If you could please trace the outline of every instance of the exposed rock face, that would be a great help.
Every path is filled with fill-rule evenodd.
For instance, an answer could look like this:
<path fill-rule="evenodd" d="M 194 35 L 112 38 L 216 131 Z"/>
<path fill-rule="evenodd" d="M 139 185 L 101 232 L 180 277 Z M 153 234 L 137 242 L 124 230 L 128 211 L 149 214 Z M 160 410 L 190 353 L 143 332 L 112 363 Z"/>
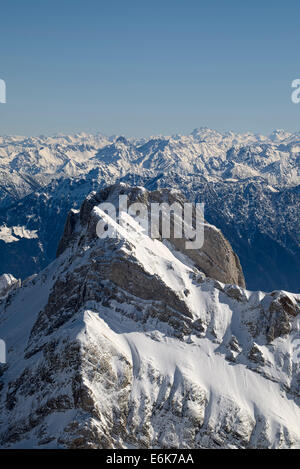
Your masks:
<path fill-rule="evenodd" d="M 300 447 L 299 374 L 299 320 L 300 296 L 281 292 L 270 293 L 250 292 L 237 285 L 229 285 L 207 277 L 192 263 L 188 253 L 178 251 L 172 242 L 149 239 L 133 217 L 120 213 L 119 224 L 97 207 L 101 201 L 119 193 L 120 188 L 108 188 L 106 192 L 90 195 L 79 212 L 73 212 L 70 216 L 58 251 L 60 255 L 48 268 L 0 302 L 1 335 L 7 341 L 8 361 L 0 379 L 0 446 L 18 448 L 26 447 L 57 448 L 289 448 Z M 115 229 L 115 237 L 100 239 L 96 236 L 96 224 L 102 220 Z M 138 189 L 128 190 L 134 201 L 139 197 L 147 200 L 154 195 Z"/>
<path fill-rule="evenodd" d="M 181 252 L 187 255 L 195 264 L 197 268 L 205 273 L 207 276 L 228 284 L 235 284 L 245 287 L 245 281 L 241 266 L 238 257 L 233 251 L 229 243 L 218 229 L 211 225 L 205 223 L 204 228 L 204 243 L 202 249 L 186 249 L 185 244 L 188 238 L 176 238 L 173 233 L 174 225 L 174 221 L 171 216 L 171 228 L 169 241 Z M 145 204 L 147 207 L 149 215 L 149 228 L 151 223 L 150 210 L 151 204 L 159 204 L 166 203 L 170 206 L 177 203 L 183 208 L 187 200 L 178 192 L 172 191 L 165 189 L 150 192 L 140 188 L 133 188 L 124 184 L 117 184 L 106 188 L 97 193 L 93 192 L 87 197 L 82 206 L 80 212 L 73 210 L 69 213 L 65 227 L 63 237 L 59 245 L 57 255 L 61 254 L 69 243 L 73 242 L 76 223 L 76 216 L 80 218 L 81 225 L 85 226 L 90 218 L 90 215 L 94 207 L 103 202 L 110 202 L 115 204 L 118 210 L 118 198 L 119 194 L 128 196 L 128 205 L 139 202 Z"/>

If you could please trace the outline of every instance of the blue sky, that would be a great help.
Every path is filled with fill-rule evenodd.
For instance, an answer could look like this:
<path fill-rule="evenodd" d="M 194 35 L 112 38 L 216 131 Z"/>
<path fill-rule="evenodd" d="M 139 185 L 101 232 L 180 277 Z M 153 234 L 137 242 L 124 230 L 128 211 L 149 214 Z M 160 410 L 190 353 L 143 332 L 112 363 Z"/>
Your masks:
<path fill-rule="evenodd" d="M 255 1 L 147 0 L 97 0 L 50 0 L 7 0 L 1 2 L 1 30 L 0 78 L 7 82 L 7 104 L 0 104 L 0 134 L 19 134 L 32 135 L 60 133 L 93 132 L 141 136 L 190 132 L 194 127 L 207 126 L 221 130 L 250 131 L 267 133 L 276 127 L 294 131 L 300 131 L 300 104 L 296 105 L 291 102 L 291 81 L 300 77 L 300 30 L 299 25 L 300 1 Z"/>

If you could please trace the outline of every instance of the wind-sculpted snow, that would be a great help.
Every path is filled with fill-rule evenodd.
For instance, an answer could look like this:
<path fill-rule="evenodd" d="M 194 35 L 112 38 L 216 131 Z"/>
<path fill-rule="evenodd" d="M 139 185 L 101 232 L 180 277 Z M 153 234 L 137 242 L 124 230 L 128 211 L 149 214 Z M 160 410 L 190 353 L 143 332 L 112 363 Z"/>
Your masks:
<path fill-rule="evenodd" d="M 24 282 L 22 286 L 10 292 L 0 303 L 1 336 L 7 343 L 7 365 L 2 365 L 0 383 L 0 444 L 2 448 L 294 448 L 300 448 L 299 377 L 299 344 L 300 296 L 281 291 L 266 293 L 248 291 L 237 285 L 225 284 L 205 276 L 186 254 L 177 250 L 171 242 L 150 239 L 131 216 L 120 213 L 118 222 L 109 217 L 89 198 L 79 212 L 73 209 L 73 222 L 66 228 L 57 259 L 38 275 Z M 113 225 L 116 237 L 101 239 L 96 235 L 96 225 L 101 220 Z"/>

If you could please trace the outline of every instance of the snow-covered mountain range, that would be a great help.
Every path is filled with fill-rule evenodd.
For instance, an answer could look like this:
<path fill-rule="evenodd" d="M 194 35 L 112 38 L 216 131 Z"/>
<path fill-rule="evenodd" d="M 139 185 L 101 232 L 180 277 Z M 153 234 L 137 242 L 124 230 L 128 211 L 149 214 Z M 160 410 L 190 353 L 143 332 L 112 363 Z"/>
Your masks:
<path fill-rule="evenodd" d="M 300 293 L 300 239 L 299 224 L 300 212 L 299 187 L 300 173 L 299 169 L 300 135 L 276 130 L 269 136 L 251 134 L 222 133 L 201 127 L 189 135 L 161 136 L 145 139 L 127 139 L 123 137 L 105 137 L 101 135 L 85 135 L 25 138 L 21 137 L 0 137 L 0 274 L 10 272 L 16 277 L 23 279 L 47 266 L 54 258 L 67 213 L 73 207 L 78 207 L 90 191 L 110 183 L 121 181 L 142 185 L 150 189 L 168 187 L 180 189 L 189 200 L 202 201 L 206 203 L 205 211 L 206 219 L 223 231 L 240 257 L 248 287 L 252 289 L 272 290 L 281 288 Z"/>
<path fill-rule="evenodd" d="M 1 206 L 3 207 L 48 183 L 54 178 L 83 176 L 93 169 L 97 169 L 107 178 L 114 178 L 123 176 L 129 172 L 146 175 L 153 175 L 171 170 L 184 174 L 200 174 L 209 180 L 258 178 L 276 186 L 294 186 L 299 184 L 300 180 L 299 168 L 300 134 L 292 134 L 281 131 L 275 131 L 268 137 L 252 134 L 237 134 L 230 132 L 223 134 L 203 127 L 186 136 L 177 135 L 170 137 L 153 137 L 149 139 L 127 139 L 123 137 L 107 138 L 100 135 L 85 135 L 25 138 L 21 137 L 0 137 L 0 184 Z"/>
<path fill-rule="evenodd" d="M 7 343 L 7 364 L 0 369 L 0 447 L 5 448 L 280 448 L 300 448 L 299 378 L 300 374 L 299 345 L 300 295 L 279 291 L 268 293 L 249 291 L 242 286 L 244 282 L 240 266 L 229 244 L 218 229 L 205 223 L 206 242 L 201 253 L 192 256 L 173 240 L 151 239 L 129 213 L 118 212 L 118 223 L 98 207 L 101 200 L 114 203 L 120 193 L 127 194 L 130 201 L 175 200 L 182 204 L 183 198 L 175 191 L 157 190 L 151 193 L 140 187 L 134 188 L 123 184 L 109 187 L 86 198 L 80 209 L 70 211 L 58 249 L 58 257 L 38 275 L 17 284 L 14 279 L 5 277 L 2 282 L 6 290 L 0 302 L 0 330 Z M 96 234 L 96 225 L 101 220 L 115 229 L 115 237 L 100 239 Z M 211 258 L 207 275 L 202 271 L 207 268 L 205 256 Z"/>

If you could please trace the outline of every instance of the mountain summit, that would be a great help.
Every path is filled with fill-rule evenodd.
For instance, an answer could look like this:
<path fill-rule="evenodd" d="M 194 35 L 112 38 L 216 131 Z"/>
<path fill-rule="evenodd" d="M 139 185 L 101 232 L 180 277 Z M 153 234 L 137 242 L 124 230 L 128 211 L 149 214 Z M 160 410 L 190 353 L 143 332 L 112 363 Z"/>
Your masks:
<path fill-rule="evenodd" d="M 152 201 L 185 200 L 177 192 L 164 190 L 151 192 L 125 185 L 115 185 L 89 195 L 79 210 L 71 210 L 55 261 L 38 275 L 25 281 L 0 300 L 0 316 L 1 332 L 7 343 L 7 364 L 1 366 L 0 390 L 0 445 L 4 448 L 241 448 L 300 448 L 299 363 L 297 345 L 299 341 L 300 296 L 276 290 L 269 294 L 247 291 L 243 286 L 243 276 L 236 256 L 220 231 L 206 223 L 207 244 L 203 246 L 203 265 L 199 255 L 192 256 L 172 239 L 151 239 L 130 214 L 120 211 L 116 221 L 98 206 L 103 201 L 115 202 L 122 191 L 131 201 L 142 200 L 147 204 Z M 95 229 L 100 221 L 114 230 L 114 237 L 98 238 Z M 207 257 L 211 260 L 209 271 Z"/>

